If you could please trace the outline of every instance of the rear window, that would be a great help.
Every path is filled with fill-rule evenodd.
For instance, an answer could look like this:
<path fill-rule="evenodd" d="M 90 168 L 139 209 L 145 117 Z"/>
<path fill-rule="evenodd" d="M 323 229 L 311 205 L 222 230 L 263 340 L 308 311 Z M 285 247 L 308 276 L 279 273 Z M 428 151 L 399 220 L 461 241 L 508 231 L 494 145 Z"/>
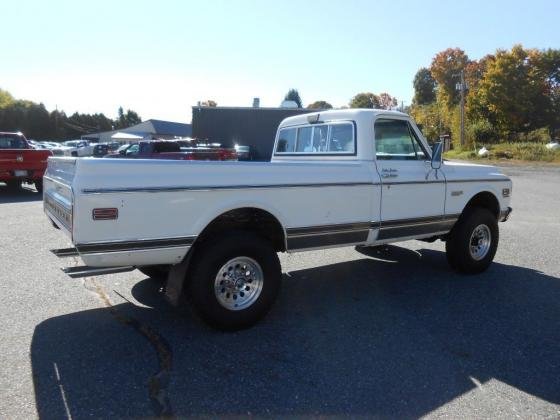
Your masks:
<path fill-rule="evenodd" d="M 18 135 L 0 134 L 0 149 L 25 149 L 28 147 L 22 137 Z"/>
<path fill-rule="evenodd" d="M 340 122 L 342 123 L 318 124 L 308 125 L 281 129 L 278 136 L 278 140 L 275 153 L 280 154 L 355 154 L 355 137 L 353 124 L 349 122 Z"/>

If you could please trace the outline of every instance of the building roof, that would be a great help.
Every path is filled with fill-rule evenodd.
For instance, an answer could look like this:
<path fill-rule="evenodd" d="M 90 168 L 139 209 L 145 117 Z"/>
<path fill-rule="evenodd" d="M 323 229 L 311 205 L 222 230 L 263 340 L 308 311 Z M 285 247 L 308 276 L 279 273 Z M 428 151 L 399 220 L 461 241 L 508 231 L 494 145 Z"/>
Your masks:
<path fill-rule="evenodd" d="M 123 129 L 87 134 L 80 136 L 83 138 L 89 139 L 96 138 L 100 139 L 101 135 L 113 137 L 116 134 L 122 134 L 126 133 L 144 138 L 143 137 L 155 135 L 167 136 L 186 137 L 191 136 L 192 132 L 192 128 L 191 124 L 182 123 L 160 120 L 150 119 L 140 123 Z M 131 140 L 135 138 L 117 137 L 121 139 Z"/>
<path fill-rule="evenodd" d="M 189 124 L 167 121 L 153 119 L 149 119 L 140 123 L 122 130 L 120 131 L 136 133 L 137 132 L 165 135 L 169 135 L 185 137 L 191 135 L 191 125 Z"/>

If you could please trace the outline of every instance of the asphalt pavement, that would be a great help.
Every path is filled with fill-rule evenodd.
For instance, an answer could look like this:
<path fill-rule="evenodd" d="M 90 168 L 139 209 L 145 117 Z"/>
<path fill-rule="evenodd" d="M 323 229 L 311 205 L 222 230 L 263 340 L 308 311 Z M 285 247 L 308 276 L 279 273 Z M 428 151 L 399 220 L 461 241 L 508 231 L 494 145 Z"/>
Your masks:
<path fill-rule="evenodd" d="M 57 259 L 49 250 L 69 246 L 65 237 L 51 226 L 42 212 L 42 201 L 31 186 L 13 194 L 0 185 L 0 281 L 2 285 L 0 343 L 0 419 L 61 418 L 133 418 L 165 415 L 206 417 L 251 415 L 261 417 L 312 416 L 403 418 L 560 418 L 560 167 L 504 167 L 514 181 L 511 220 L 500 224 L 500 243 L 494 264 L 483 275 L 465 276 L 452 272 L 447 265 L 443 243 L 406 242 L 375 249 L 344 248 L 280 256 L 285 276 L 279 300 L 267 318 L 252 329 L 234 333 L 218 333 L 196 320 L 186 308 L 178 310 L 167 306 L 157 283 L 138 272 L 73 280 L 59 270 L 78 261 Z"/>

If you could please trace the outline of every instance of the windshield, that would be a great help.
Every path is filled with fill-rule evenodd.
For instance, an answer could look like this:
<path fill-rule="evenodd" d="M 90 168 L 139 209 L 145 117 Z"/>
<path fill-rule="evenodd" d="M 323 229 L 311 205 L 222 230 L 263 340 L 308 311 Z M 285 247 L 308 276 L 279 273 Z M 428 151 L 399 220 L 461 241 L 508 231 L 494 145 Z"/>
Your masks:
<path fill-rule="evenodd" d="M 21 136 L 14 134 L 0 134 L 0 149 L 26 149 L 27 145 Z"/>

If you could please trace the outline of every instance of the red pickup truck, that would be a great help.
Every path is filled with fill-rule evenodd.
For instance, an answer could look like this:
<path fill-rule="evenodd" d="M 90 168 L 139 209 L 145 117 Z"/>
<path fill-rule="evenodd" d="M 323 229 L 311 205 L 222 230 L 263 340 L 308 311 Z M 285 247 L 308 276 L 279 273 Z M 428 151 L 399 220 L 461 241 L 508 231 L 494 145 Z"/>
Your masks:
<path fill-rule="evenodd" d="M 48 156 L 52 156 L 52 152 L 48 150 L 36 150 L 31 147 L 22 133 L 4 132 L 0 132 L 0 182 L 6 183 L 9 188 L 16 188 L 20 186 L 22 182 L 34 183 L 38 192 L 42 192 L 43 186 L 43 175 L 46 169 Z"/>

